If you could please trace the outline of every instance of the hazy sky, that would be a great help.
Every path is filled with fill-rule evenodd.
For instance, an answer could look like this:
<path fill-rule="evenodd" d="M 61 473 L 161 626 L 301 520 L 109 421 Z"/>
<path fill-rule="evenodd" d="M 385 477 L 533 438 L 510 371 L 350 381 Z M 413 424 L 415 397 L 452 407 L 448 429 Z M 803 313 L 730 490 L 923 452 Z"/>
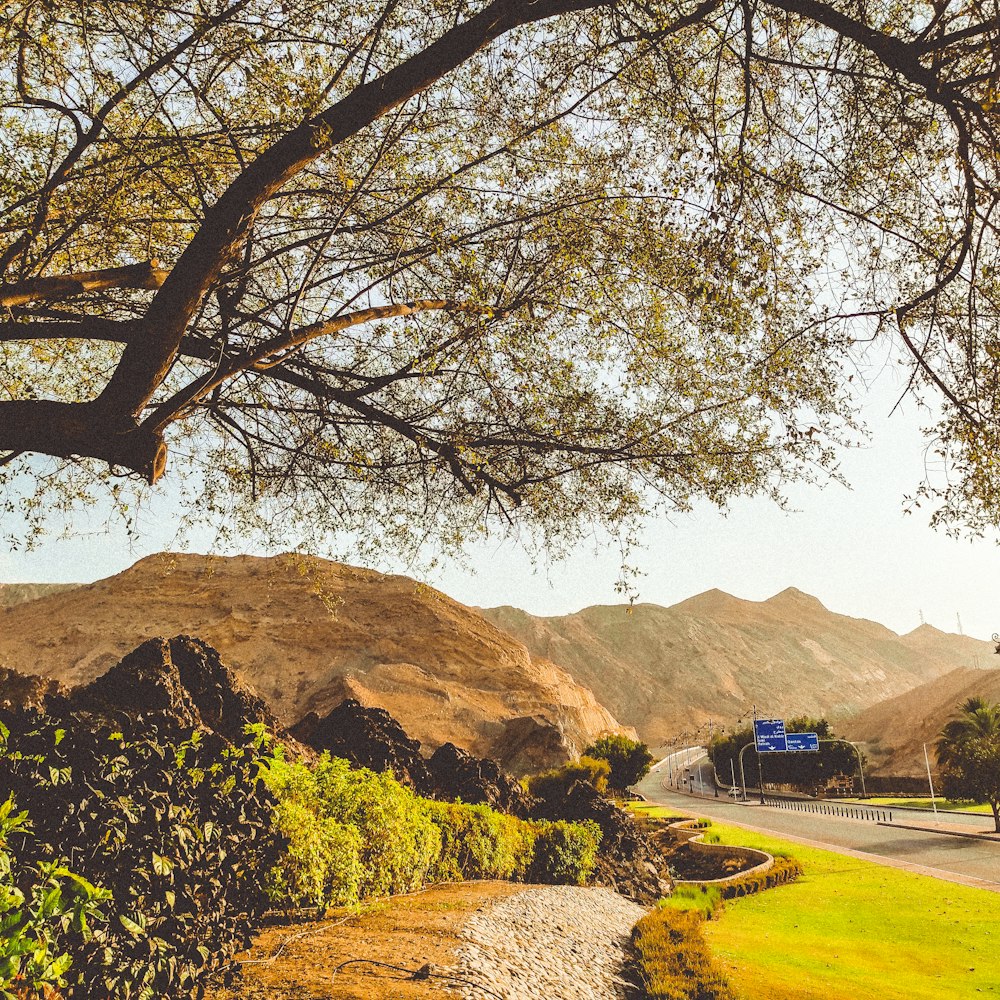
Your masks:
<path fill-rule="evenodd" d="M 929 623 L 947 631 L 956 631 L 959 613 L 965 633 L 986 638 L 1000 629 L 1000 552 L 994 540 L 956 541 L 928 528 L 926 514 L 903 515 L 902 497 L 916 487 L 923 473 L 924 447 L 913 408 L 886 419 L 895 397 L 891 383 L 884 380 L 865 413 L 874 436 L 871 447 L 843 454 L 843 469 L 853 486 L 799 487 L 789 493 L 796 511 L 784 512 L 765 499 L 737 501 L 726 518 L 706 504 L 689 514 L 648 524 L 644 548 L 630 559 L 644 571 L 637 581 L 640 601 L 669 605 L 714 587 L 747 599 L 762 600 L 791 585 L 816 596 L 831 610 L 882 622 L 900 633 L 918 626 L 921 612 Z M 617 550 L 582 548 L 563 563 L 539 567 L 512 544 L 472 549 L 468 567 L 446 566 L 428 580 L 463 603 L 484 606 L 511 604 L 537 614 L 564 614 L 592 604 L 621 602 L 614 589 L 620 557 Z M 165 522 L 159 532 L 154 529 L 131 551 L 123 536 L 101 532 L 67 540 L 49 540 L 33 553 L 0 554 L 0 582 L 89 582 L 119 572 L 143 555 L 162 549 L 173 532 Z M 405 571 L 404 567 L 378 566 L 382 569 Z"/>

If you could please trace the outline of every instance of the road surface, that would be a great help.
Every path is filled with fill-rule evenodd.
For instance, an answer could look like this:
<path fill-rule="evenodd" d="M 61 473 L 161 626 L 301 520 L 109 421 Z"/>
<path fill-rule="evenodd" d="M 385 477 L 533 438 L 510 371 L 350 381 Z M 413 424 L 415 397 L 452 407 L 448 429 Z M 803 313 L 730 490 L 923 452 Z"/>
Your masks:
<path fill-rule="evenodd" d="M 715 798 L 709 774 L 710 768 L 701 748 L 689 748 L 659 762 L 638 787 L 638 791 L 649 801 L 682 811 L 809 843 L 819 847 L 925 873 L 937 877 L 1000 892 L 1000 840 L 989 841 L 934 832 L 905 829 L 899 824 L 931 826 L 935 817 L 893 810 L 893 824 L 884 826 L 871 819 L 851 819 L 813 813 L 789 811 L 756 804 L 752 793 L 748 804 L 735 802 L 725 797 Z M 688 766 L 694 789 L 705 788 L 705 796 L 688 794 L 674 789 L 671 782 L 688 778 Z M 973 820 L 985 833 L 992 825 L 992 817 L 977 817 Z M 962 822 L 963 818 L 949 814 L 941 823 Z"/>

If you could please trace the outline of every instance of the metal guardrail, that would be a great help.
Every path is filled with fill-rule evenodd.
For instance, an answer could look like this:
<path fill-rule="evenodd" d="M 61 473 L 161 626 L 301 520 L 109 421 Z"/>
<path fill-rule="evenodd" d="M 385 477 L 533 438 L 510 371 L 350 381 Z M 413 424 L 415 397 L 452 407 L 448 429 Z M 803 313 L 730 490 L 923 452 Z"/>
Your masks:
<path fill-rule="evenodd" d="M 831 803 L 781 799 L 764 796 L 764 804 L 776 808 L 800 812 L 805 812 L 878 822 L 892 822 L 892 811 L 867 807 L 849 806 Z"/>

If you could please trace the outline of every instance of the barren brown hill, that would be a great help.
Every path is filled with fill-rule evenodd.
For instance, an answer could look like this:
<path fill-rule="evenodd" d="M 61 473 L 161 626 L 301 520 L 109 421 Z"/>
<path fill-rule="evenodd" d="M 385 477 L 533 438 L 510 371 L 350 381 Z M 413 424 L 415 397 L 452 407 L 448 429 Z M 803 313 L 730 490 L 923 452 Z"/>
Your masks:
<path fill-rule="evenodd" d="M 989 643 L 927 630 L 901 637 L 880 624 L 830 612 L 815 598 L 791 588 L 763 602 L 746 601 L 714 589 L 668 608 L 650 604 L 637 605 L 629 614 L 623 606 L 598 606 L 562 617 L 538 618 L 508 606 L 484 611 L 486 617 L 524 642 L 535 656 L 547 657 L 565 667 L 581 683 L 588 686 L 619 720 L 635 727 L 650 744 L 661 744 L 712 719 L 726 721 L 745 715 L 754 703 L 762 713 L 780 716 L 821 713 L 836 717 L 850 714 L 960 666 L 971 666 L 993 652 Z"/>
<path fill-rule="evenodd" d="M 0 583 L 0 608 L 5 608 L 53 594 L 68 591 L 77 585 L 74 584 L 26 584 Z"/>
<path fill-rule="evenodd" d="M 979 695 L 993 702 L 1000 702 L 1000 669 L 995 667 L 978 669 L 965 667 L 957 669 L 890 699 L 878 703 L 840 726 L 848 738 L 862 742 L 871 762 L 870 773 L 897 776 L 922 776 L 926 773 L 922 744 L 927 743 L 932 769 L 936 763 L 933 751 L 933 745 L 946 722 L 957 714 L 959 706 L 969 698 Z"/>
<path fill-rule="evenodd" d="M 449 740 L 481 756 L 497 757 L 512 770 L 527 770 L 576 752 L 599 733 L 621 728 L 588 690 L 551 662 L 530 656 L 526 648 L 478 614 L 429 587 L 402 576 L 388 576 L 311 557 L 215 557 L 162 554 L 146 558 L 119 575 L 0 611 L 0 665 L 50 676 L 70 686 L 92 681 L 147 638 L 186 633 L 205 640 L 267 701 L 281 720 L 289 725 L 311 710 L 323 715 L 347 696 L 387 710 L 430 750 Z"/>

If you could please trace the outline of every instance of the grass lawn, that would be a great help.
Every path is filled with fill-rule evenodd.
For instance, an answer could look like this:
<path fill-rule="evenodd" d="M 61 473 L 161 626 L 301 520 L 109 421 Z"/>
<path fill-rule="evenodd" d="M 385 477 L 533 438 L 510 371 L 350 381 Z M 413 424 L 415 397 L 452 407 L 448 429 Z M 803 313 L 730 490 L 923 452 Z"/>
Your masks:
<path fill-rule="evenodd" d="M 704 925 L 705 937 L 741 1000 L 962 1000 L 1000 995 L 1000 894 L 950 883 L 715 823 L 712 827 L 722 842 L 790 854 L 802 863 L 806 874 L 793 884 L 728 902 L 719 918 Z M 646 808 L 636 811 L 655 816 L 658 810 Z"/>
<path fill-rule="evenodd" d="M 866 804 L 876 806 L 917 808 L 931 811 L 933 807 L 930 798 L 874 797 L 864 799 L 838 799 L 830 801 Z M 964 812 L 992 814 L 989 804 L 972 804 L 968 802 L 936 798 L 937 809 L 955 810 Z"/>

